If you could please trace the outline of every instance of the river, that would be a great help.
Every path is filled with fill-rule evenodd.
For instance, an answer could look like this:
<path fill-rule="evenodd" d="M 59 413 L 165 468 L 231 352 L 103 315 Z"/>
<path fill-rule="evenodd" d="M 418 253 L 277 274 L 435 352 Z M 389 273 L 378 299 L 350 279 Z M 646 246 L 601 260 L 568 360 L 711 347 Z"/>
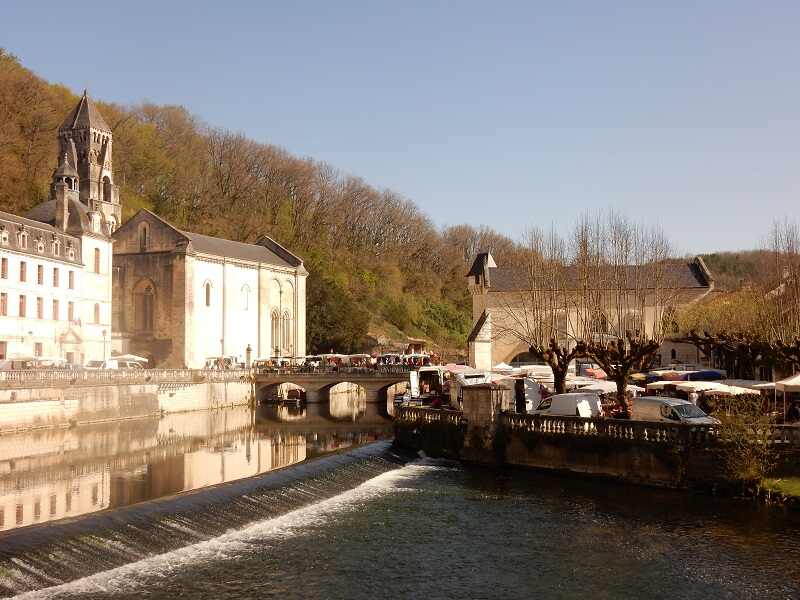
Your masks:
<path fill-rule="evenodd" d="M 496 471 L 396 453 L 388 441 L 390 425 L 383 411 L 350 402 L 336 407 L 268 407 L 254 413 L 241 409 L 186 414 L 169 422 L 159 419 L 64 430 L 78 439 L 62 439 L 61 462 L 51 438 L 57 432 L 39 432 L 49 446 L 22 434 L 12 475 L 3 461 L 4 496 L 16 494 L 11 514 L 5 499 L 5 531 L 0 536 L 0 579 L 6 594 L 22 592 L 33 598 L 194 598 L 454 598 L 575 598 L 669 597 L 674 598 L 800 598 L 800 518 L 782 509 L 673 491 L 639 488 L 595 480 L 513 470 Z M 52 490 L 57 490 L 53 520 L 25 525 L 26 512 L 39 499 L 39 520 L 49 517 Z M 75 490 L 71 505 L 79 514 L 61 515 L 62 489 Z M 22 524 L 11 528 L 18 504 L 22 506 Z"/>

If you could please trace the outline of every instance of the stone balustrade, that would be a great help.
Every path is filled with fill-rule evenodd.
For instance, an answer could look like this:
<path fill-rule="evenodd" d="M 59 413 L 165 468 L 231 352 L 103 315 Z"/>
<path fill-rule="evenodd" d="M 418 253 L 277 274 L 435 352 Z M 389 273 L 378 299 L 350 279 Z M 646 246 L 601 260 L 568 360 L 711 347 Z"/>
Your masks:
<path fill-rule="evenodd" d="M 423 407 L 402 406 L 398 408 L 398 414 L 396 418 L 406 422 L 418 422 L 431 423 L 438 422 L 457 425 L 462 421 L 462 412 L 453 410 L 427 408 Z"/>
<path fill-rule="evenodd" d="M 24 388 L 107 385 L 178 383 L 194 383 L 211 382 L 218 383 L 243 380 L 251 376 L 251 370 L 246 369 L 226 370 L 160 369 L 125 369 L 79 370 L 33 369 L 29 370 L 18 370 L 0 371 L 0 388 Z"/>
<path fill-rule="evenodd" d="M 570 416 L 533 415 L 504 412 L 499 417 L 499 423 L 511 433 L 522 432 L 559 436 L 564 435 L 661 444 L 686 445 L 708 447 L 725 440 L 725 429 L 714 425 L 696 425 L 677 423 L 577 417 Z M 460 423 L 463 417 L 461 412 L 457 411 L 418 407 L 400 406 L 396 418 L 401 421 L 430 423 L 435 422 Z M 800 426 L 786 425 L 770 425 L 757 431 L 750 431 L 751 435 L 760 437 L 772 444 L 787 448 L 800 448 Z"/>

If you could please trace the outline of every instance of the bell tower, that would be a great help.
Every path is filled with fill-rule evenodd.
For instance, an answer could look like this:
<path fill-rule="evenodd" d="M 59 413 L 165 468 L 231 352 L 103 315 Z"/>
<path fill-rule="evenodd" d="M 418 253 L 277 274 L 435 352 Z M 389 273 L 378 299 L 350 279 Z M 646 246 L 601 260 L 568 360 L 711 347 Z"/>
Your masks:
<path fill-rule="evenodd" d="M 105 233 L 110 235 L 119 225 L 121 220 L 121 208 L 118 189 L 113 180 L 112 157 L 112 131 L 84 90 L 83 96 L 59 128 L 59 152 L 61 156 L 66 155 L 66 163 L 77 171 L 79 180 L 79 200 L 91 211 L 101 215 Z"/>

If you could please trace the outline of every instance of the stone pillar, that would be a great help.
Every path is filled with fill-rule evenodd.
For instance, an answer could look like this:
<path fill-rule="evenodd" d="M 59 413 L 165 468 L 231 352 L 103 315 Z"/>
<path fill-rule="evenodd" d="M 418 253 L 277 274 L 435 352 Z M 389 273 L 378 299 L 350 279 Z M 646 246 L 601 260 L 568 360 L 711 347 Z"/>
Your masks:
<path fill-rule="evenodd" d="M 483 384 L 471 386 L 465 386 L 462 391 L 463 397 L 463 416 L 467 424 L 461 456 L 464 460 L 487 463 L 500 462 L 495 450 L 495 440 L 500 412 L 512 410 L 513 390 L 499 384 Z"/>
<path fill-rule="evenodd" d="M 322 401 L 321 396 L 320 390 L 315 389 L 306 388 L 306 403 L 318 403 Z"/>

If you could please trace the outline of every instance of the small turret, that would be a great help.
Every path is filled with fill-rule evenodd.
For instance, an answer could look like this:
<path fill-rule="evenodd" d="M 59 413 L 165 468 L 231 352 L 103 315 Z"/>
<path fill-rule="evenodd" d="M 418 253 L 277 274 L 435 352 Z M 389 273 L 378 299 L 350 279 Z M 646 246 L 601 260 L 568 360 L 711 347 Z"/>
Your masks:
<path fill-rule="evenodd" d="M 62 156 L 58 166 L 53 172 L 51 188 L 51 199 L 56 201 L 55 223 L 55 227 L 65 232 L 69 222 L 69 208 L 72 201 L 79 201 L 79 179 L 77 171 L 70 163 L 66 151 Z"/>

